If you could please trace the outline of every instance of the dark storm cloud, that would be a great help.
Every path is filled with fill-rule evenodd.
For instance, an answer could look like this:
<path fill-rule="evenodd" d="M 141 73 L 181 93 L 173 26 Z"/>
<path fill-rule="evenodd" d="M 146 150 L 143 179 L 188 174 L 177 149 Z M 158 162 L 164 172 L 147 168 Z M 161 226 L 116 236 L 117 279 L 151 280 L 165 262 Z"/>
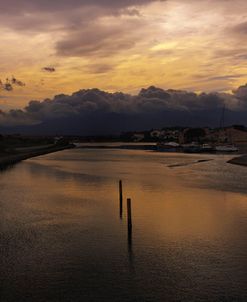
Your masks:
<path fill-rule="evenodd" d="M 237 97 L 235 98 L 239 98 L 238 99 L 247 103 L 247 84 L 242 86 L 241 86 L 235 90 L 233 91 L 235 96 Z"/>
<path fill-rule="evenodd" d="M 22 110 L 11 110 L 6 113 L 7 112 L 0 111 L 0 123 L 3 127 L 3 125 L 6 127 L 12 127 L 22 125 L 28 125 L 28 126 L 37 124 L 39 123 L 37 120 L 33 119 L 33 117 L 26 112 Z"/>
<path fill-rule="evenodd" d="M 138 95 L 131 95 L 118 92 L 116 93 L 109 93 L 96 89 L 81 90 L 70 95 L 63 94 L 55 96 L 52 100 L 48 99 L 41 101 L 30 101 L 27 107 L 22 110 L 12 110 L 8 112 L 0 114 L 0 122 L 2 126 L 31 125 L 40 124 L 41 129 L 47 125 L 49 126 L 47 131 L 51 133 L 54 129 L 62 129 L 67 133 L 71 132 L 78 133 L 83 129 L 85 135 L 93 132 L 104 133 L 111 130 L 114 132 L 128 129 L 132 126 L 141 129 L 148 127 L 156 127 L 162 124 L 184 125 L 199 124 L 206 125 L 217 124 L 223 107 L 225 106 L 231 115 L 238 119 L 241 115 L 246 117 L 247 113 L 247 85 L 238 88 L 232 94 L 216 93 L 204 93 L 198 94 L 191 92 L 170 89 L 165 90 L 152 86 L 147 89 L 142 89 Z M 75 129 L 72 127 L 77 123 Z M 235 120 L 236 123 L 241 120 Z"/>

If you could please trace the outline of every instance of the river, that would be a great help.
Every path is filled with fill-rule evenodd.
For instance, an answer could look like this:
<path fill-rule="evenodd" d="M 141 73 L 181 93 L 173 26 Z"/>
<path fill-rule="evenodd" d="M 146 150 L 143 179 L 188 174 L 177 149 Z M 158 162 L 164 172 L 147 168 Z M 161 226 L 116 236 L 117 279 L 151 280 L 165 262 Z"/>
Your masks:
<path fill-rule="evenodd" d="M 1 285 L 0 302 L 19 301 L 53 301 L 114 301 L 162 302 L 169 301 L 247 301 L 247 168 L 226 163 L 230 156 L 173 154 L 134 150 L 86 149 L 77 148 L 26 160 L 0 173 L 0 256 L 1 270 L 0 277 Z M 132 206 L 132 232 L 127 231 L 126 198 L 131 198 Z M 120 216 L 118 185 L 120 178 L 123 182 L 123 212 Z"/>

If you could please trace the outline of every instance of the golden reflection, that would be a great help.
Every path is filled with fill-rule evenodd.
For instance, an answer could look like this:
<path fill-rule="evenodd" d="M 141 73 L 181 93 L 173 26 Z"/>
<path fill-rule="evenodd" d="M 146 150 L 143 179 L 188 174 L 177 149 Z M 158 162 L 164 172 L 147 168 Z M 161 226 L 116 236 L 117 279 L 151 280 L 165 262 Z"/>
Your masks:
<path fill-rule="evenodd" d="M 109 154 L 102 157 L 102 161 L 78 161 L 75 167 L 73 161 L 65 161 L 64 170 L 61 166 L 63 162 L 50 160 L 50 167 L 48 168 L 49 155 L 44 161 L 44 166 L 42 159 L 33 159 L 20 166 L 18 177 L 13 173 L 15 180 L 23 189 L 28 199 L 27 203 L 23 200 L 23 205 L 36 211 L 47 213 L 57 221 L 81 223 L 85 218 L 92 223 L 96 217 L 113 226 L 117 221 L 116 213 L 118 212 L 125 222 L 126 216 L 126 206 L 124 202 L 121 210 L 119 199 L 119 175 L 123 180 L 123 198 L 131 197 L 132 203 L 135 237 L 154 236 L 164 240 L 172 240 L 198 238 L 216 238 L 220 236 L 226 236 L 231 233 L 237 218 L 245 215 L 247 207 L 245 194 L 224 191 L 211 188 L 211 181 L 214 174 L 209 171 L 203 177 L 204 188 L 198 188 L 202 180 L 194 176 L 195 165 L 180 168 L 180 173 L 175 172 L 160 162 L 165 159 L 164 155 L 154 155 L 150 153 L 141 152 L 136 156 L 134 151 L 111 153 L 114 158 L 118 155 L 118 160 L 110 162 L 104 160 Z M 178 157 L 174 159 L 170 156 L 166 160 L 178 162 Z M 27 185 L 32 188 L 31 195 L 25 189 Z M 211 162 L 203 164 L 210 169 Z M 194 177 L 192 181 L 188 182 L 184 179 Z M 131 243 L 132 243 L 132 236 L 128 236 Z M 192 160 L 185 157 L 181 160 Z M 138 161 L 138 156 L 143 159 Z M 224 178 L 220 181 L 224 184 Z M 32 196 L 40 196 L 33 199 Z"/>

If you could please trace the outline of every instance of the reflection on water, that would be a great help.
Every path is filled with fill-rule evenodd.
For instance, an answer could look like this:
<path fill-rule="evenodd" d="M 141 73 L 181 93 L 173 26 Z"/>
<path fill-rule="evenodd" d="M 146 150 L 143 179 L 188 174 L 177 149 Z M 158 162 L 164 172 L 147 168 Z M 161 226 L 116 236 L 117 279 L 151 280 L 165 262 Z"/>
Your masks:
<path fill-rule="evenodd" d="M 227 157 L 207 155 L 161 154 L 141 151 L 119 150 L 81 150 L 73 149 L 32 159 L 15 166 L 0 175 L 0 227 L 1 301 L 181 301 L 247 301 L 246 281 L 247 190 L 247 168 L 226 164 Z M 131 198 L 132 214 L 132 228 L 128 227 L 127 198 Z M 119 180 L 122 180 L 123 191 L 121 203 Z M 211 161 L 197 162 L 210 159 Z"/>

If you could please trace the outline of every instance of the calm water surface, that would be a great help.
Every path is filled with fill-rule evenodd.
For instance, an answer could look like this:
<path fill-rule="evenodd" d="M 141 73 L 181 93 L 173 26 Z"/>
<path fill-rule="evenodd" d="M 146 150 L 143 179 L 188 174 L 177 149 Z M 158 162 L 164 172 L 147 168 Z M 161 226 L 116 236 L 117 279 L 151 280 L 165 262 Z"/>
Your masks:
<path fill-rule="evenodd" d="M 247 301 L 247 168 L 225 164 L 229 156 L 169 154 L 126 150 L 106 150 L 74 149 L 27 160 L 0 174 L 0 245 L 1 281 L 0 298 L 1 302 L 18 301 L 136 301 L 140 302 L 173 301 Z M 128 237 L 126 215 L 126 197 L 132 197 L 132 213 L 133 227 L 132 238 Z M 124 197 L 123 216 L 120 220 L 118 192 L 118 179 L 123 179 Z M 197 163 L 202 159 L 212 159 L 212 161 Z"/>

